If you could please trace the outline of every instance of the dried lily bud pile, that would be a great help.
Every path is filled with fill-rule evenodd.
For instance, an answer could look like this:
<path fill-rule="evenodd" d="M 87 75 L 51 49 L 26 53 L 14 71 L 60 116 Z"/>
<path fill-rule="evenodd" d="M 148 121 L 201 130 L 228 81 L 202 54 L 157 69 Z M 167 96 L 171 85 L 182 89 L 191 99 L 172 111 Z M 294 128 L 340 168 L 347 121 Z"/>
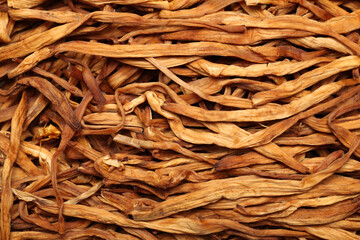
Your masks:
<path fill-rule="evenodd" d="M 75 1 L 7 0 L 0 4 L 0 86 L 1 213 L 0 218 L 1 239 L 161 239 L 165 240 L 202 239 L 360 239 L 360 73 L 360 2 L 356 0 L 206 0 L 79 0 Z"/>

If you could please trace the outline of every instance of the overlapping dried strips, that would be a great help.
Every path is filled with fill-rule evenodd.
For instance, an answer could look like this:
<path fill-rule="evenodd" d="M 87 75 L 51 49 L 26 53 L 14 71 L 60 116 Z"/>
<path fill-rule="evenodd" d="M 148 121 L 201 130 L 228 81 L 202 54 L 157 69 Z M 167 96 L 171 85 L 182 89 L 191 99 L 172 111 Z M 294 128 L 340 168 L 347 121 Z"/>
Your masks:
<path fill-rule="evenodd" d="M 360 5 L 357 1 L 259 0 L 233 1 L 213 0 L 204 1 L 194 0 L 80 0 L 76 1 L 9 0 L 0 2 L 0 101 L 1 239 L 268 239 L 359 239 L 360 182 L 359 178 L 360 80 Z"/>

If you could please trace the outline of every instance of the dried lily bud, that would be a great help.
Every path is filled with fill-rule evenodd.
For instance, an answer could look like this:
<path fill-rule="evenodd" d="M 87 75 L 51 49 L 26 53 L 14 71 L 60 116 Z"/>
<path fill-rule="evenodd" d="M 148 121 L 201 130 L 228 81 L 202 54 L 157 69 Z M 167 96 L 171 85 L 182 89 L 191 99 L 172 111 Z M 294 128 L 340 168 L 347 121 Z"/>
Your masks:
<path fill-rule="evenodd" d="M 360 56 L 360 4 L 355 0 L 320 1 L 298 0 L 230 0 L 172 0 L 81 0 L 75 1 L 5 0 L 0 3 L 0 204 L 0 235 L 4 239 L 207 239 L 358 239 L 360 199 L 360 136 L 360 84 L 359 80 Z"/>

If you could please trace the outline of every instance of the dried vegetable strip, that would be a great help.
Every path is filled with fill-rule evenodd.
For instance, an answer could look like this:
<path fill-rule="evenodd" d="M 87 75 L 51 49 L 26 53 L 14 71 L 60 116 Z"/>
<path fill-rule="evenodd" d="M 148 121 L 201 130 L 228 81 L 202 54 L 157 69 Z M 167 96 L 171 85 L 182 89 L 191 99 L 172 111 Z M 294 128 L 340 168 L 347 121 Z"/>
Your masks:
<path fill-rule="evenodd" d="M 11 190 L 11 183 L 12 167 L 16 160 L 20 146 L 20 136 L 23 130 L 22 126 L 25 120 L 27 108 L 26 101 L 27 103 L 27 92 L 24 92 L 18 107 L 15 112 L 11 122 L 12 127 L 12 132 L 10 142 L 9 151 L 3 165 L 2 174 L 2 185 L 1 192 L 2 190 L 1 212 L 2 212 L 0 220 L 1 232 L 1 239 L 9 239 L 11 230 L 11 221 L 10 210 L 13 204 L 13 196 Z"/>
<path fill-rule="evenodd" d="M 312 1 L 304 0 L 248 0 L 244 1 L 196 0 L 80 0 L 76 1 L 6 0 L 0 3 L 0 144 L 1 197 L 0 228 L 1 239 L 290 239 L 359 239 L 360 183 L 360 139 L 359 135 L 360 123 L 360 59 L 360 6 L 357 1 L 327 0 Z"/>

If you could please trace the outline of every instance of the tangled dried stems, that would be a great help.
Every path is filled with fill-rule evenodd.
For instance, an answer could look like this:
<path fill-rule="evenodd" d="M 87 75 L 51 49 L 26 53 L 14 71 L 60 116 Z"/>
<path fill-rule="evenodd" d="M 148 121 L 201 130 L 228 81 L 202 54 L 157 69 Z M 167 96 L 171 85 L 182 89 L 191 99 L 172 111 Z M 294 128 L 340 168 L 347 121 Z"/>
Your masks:
<path fill-rule="evenodd" d="M 0 221 L 1 239 L 178 239 L 359 239 L 360 223 L 360 147 L 360 73 L 360 3 L 355 0 L 280 0 L 230 0 L 172 0 L 80 0 L 76 1 L 8 0 L 0 2 L 0 98 L 1 208 Z"/>

